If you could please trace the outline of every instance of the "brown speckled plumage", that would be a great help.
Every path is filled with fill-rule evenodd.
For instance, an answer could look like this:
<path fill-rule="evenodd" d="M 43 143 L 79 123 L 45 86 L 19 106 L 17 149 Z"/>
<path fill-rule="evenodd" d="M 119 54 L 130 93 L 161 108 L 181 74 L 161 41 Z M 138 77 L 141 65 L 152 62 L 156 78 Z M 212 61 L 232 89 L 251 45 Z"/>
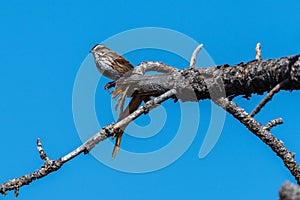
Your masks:
<path fill-rule="evenodd" d="M 127 72 L 132 71 L 133 67 L 128 61 L 117 53 L 111 50 L 105 46 L 101 44 L 97 44 L 91 49 L 90 53 L 92 53 L 93 54 L 95 63 L 97 68 L 99 72 L 108 78 L 114 80 L 114 81 L 118 79 Z"/>

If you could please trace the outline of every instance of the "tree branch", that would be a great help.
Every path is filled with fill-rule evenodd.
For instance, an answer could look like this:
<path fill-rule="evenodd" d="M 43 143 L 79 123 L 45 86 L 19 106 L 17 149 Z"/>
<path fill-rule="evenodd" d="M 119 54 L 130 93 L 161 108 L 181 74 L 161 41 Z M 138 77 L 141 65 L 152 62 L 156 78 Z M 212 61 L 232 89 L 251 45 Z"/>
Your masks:
<path fill-rule="evenodd" d="M 225 110 L 227 111 L 242 123 L 249 130 L 254 134 L 259 137 L 260 140 L 266 144 L 281 158 L 284 163 L 284 164 L 289 170 L 296 180 L 299 185 L 300 185 L 300 168 L 298 164 L 295 160 L 294 157 L 294 153 L 291 152 L 285 147 L 283 142 L 275 137 L 266 129 L 265 129 L 263 125 L 258 122 L 253 118 L 246 112 L 236 104 L 232 102 L 225 98 L 221 98 L 213 100 L 214 102 Z"/>
<path fill-rule="evenodd" d="M 38 149 L 41 158 L 45 161 L 40 169 L 32 173 L 6 182 L 0 185 L 0 193 L 6 194 L 6 191 L 15 190 L 16 197 L 19 192 L 19 188 L 60 169 L 62 165 L 82 153 L 87 153 L 103 140 L 111 136 L 115 136 L 118 130 L 125 126 L 142 114 L 148 112 L 157 105 L 169 98 L 179 99 L 183 101 L 196 101 L 204 99 L 211 99 L 217 104 L 230 113 L 242 123 L 265 143 L 271 147 L 274 152 L 282 159 L 285 165 L 290 171 L 300 185 L 300 169 L 297 163 L 294 159 L 294 154 L 287 150 L 282 141 L 274 137 L 268 130 L 281 122 L 280 120 L 272 121 L 265 126 L 262 125 L 234 103 L 219 95 L 223 93 L 225 97 L 243 95 L 248 98 L 253 94 L 262 94 L 267 91 L 286 80 L 285 84 L 280 85 L 279 89 L 288 90 L 300 90 L 300 55 L 285 57 L 277 59 L 263 60 L 254 60 L 247 63 L 240 63 L 234 66 L 223 65 L 207 68 L 194 68 L 198 51 L 196 49 L 191 59 L 192 67 L 183 70 L 179 70 L 159 62 L 144 62 L 135 68 L 134 73 L 130 73 L 126 74 L 116 81 L 116 85 L 115 89 L 112 93 L 113 97 L 121 96 L 124 100 L 124 96 L 131 97 L 138 95 L 148 97 L 155 96 L 156 98 L 147 102 L 137 110 L 115 124 L 110 124 L 102 129 L 78 148 L 66 155 L 56 160 L 51 160 L 46 154 L 39 139 L 37 142 Z M 164 72 L 164 74 L 145 75 L 144 73 L 152 69 L 157 71 Z M 217 87 L 221 85 L 225 87 Z"/>
<path fill-rule="evenodd" d="M 295 55 L 276 59 L 264 60 L 254 60 L 247 63 L 240 63 L 234 66 L 223 65 L 207 68 L 189 68 L 182 70 L 175 71 L 171 73 L 159 74 L 148 76 L 142 76 L 135 74 L 132 76 L 124 76 L 118 80 L 115 90 L 122 91 L 129 86 L 128 95 L 137 94 L 150 95 L 157 96 L 175 87 L 178 93 L 175 97 L 184 101 L 196 101 L 206 99 L 210 99 L 210 86 L 216 84 L 218 80 L 224 84 L 224 88 L 226 93 L 226 97 L 242 95 L 249 98 L 253 94 L 262 94 L 265 92 L 269 91 L 277 85 L 287 79 L 287 82 L 279 89 L 286 90 L 300 90 L 300 55 Z M 146 61 L 140 65 L 147 65 Z"/>
<path fill-rule="evenodd" d="M 41 168 L 31 173 L 8 181 L 0 185 L 0 194 L 6 195 L 7 191 L 15 190 L 15 196 L 18 196 L 19 192 L 19 188 L 25 185 L 29 185 L 33 181 L 44 177 L 51 173 L 60 169 L 63 165 L 65 163 L 69 161 L 82 153 L 86 154 L 92 149 L 100 142 L 110 137 L 115 135 L 117 130 L 125 125 L 129 123 L 144 113 L 146 113 L 159 104 L 176 94 L 176 89 L 171 89 L 173 90 L 168 91 L 160 96 L 153 99 L 147 102 L 142 106 L 131 114 L 115 124 L 110 124 L 105 127 L 76 149 L 64 156 L 56 160 L 51 160 L 46 154 L 42 147 L 42 144 L 39 138 L 37 141 L 37 147 L 41 158 L 45 161 Z"/>
<path fill-rule="evenodd" d="M 280 124 L 283 124 L 283 119 L 281 118 L 277 118 L 272 120 L 270 120 L 266 125 L 265 124 L 263 128 L 268 131 L 269 131 L 276 126 Z M 251 114 L 250 115 L 252 118 Z"/>
<path fill-rule="evenodd" d="M 276 85 L 267 95 L 256 107 L 251 113 L 250 116 L 253 117 L 270 101 L 276 93 L 278 93 L 283 86 L 288 83 L 288 79 L 285 79 L 285 80 Z"/>

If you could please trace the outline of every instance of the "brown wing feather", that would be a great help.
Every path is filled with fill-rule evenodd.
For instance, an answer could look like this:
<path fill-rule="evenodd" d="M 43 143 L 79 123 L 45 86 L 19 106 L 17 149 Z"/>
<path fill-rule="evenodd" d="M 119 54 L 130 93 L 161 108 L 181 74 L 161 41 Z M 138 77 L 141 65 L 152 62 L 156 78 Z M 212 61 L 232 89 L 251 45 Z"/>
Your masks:
<path fill-rule="evenodd" d="M 134 67 L 129 63 L 131 62 L 129 62 L 125 59 L 122 57 L 120 56 L 115 59 L 115 60 L 117 64 L 121 66 L 122 72 L 126 73 L 127 72 L 133 69 Z"/>

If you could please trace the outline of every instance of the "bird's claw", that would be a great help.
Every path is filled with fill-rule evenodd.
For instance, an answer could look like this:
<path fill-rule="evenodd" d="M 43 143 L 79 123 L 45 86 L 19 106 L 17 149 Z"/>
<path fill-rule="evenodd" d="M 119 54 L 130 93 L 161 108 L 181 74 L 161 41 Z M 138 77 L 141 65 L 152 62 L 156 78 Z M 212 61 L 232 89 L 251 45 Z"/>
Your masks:
<path fill-rule="evenodd" d="M 110 88 L 115 87 L 116 84 L 115 81 L 111 81 L 113 82 L 107 82 L 109 83 L 105 84 L 104 88 L 105 90 L 109 90 Z"/>

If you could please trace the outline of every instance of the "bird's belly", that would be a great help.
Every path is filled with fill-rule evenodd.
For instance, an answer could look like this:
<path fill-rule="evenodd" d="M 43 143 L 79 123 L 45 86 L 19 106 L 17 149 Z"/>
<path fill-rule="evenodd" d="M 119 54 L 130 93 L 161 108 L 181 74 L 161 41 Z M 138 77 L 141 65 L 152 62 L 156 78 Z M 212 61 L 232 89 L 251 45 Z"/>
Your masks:
<path fill-rule="evenodd" d="M 108 78 L 114 80 L 116 80 L 120 78 L 121 76 L 122 75 L 118 72 L 114 70 L 109 66 L 103 65 L 100 66 L 102 67 L 97 66 L 98 71 L 103 75 Z"/>

